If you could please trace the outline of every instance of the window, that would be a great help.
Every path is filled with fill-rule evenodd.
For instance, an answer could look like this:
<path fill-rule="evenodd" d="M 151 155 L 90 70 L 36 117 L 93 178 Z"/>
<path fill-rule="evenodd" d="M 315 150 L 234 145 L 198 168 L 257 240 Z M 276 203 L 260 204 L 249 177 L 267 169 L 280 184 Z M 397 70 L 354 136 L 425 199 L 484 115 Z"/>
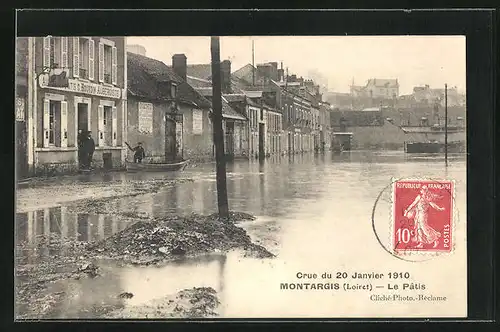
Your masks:
<path fill-rule="evenodd" d="M 61 56 L 61 37 L 49 37 L 50 39 L 50 67 L 53 68 L 60 68 L 62 67 Z"/>
<path fill-rule="evenodd" d="M 79 38 L 79 77 L 81 78 L 88 79 L 89 77 L 89 40 L 86 38 Z"/>
<path fill-rule="evenodd" d="M 104 112 L 103 123 L 105 127 L 109 122 L 108 119 L 107 119 L 110 112 L 110 107 L 104 106 Z"/>
<path fill-rule="evenodd" d="M 48 124 L 49 134 L 48 141 L 49 145 L 53 145 L 54 146 L 56 142 L 56 138 L 60 138 L 60 129 L 57 124 L 60 123 L 60 116 L 61 102 L 59 101 L 52 101 L 51 99 L 49 106 L 49 113 Z"/>
<path fill-rule="evenodd" d="M 99 82 L 104 83 L 116 85 L 117 83 L 117 49 L 114 45 L 113 41 L 101 38 L 98 44 L 98 74 Z"/>
<path fill-rule="evenodd" d="M 112 82 L 112 47 L 108 45 L 104 45 L 104 82 L 107 83 L 111 84 Z"/>
<path fill-rule="evenodd" d="M 176 99 L 177 95 L 177 85 L 174 83 L 172 83 L 171 86 L 171 98 Z"/>

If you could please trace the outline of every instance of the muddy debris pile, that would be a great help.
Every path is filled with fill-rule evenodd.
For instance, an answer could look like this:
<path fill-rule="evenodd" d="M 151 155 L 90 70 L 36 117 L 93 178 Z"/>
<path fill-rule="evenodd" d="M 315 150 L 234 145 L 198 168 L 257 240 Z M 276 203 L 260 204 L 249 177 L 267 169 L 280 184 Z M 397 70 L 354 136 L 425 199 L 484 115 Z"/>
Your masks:
<path fill-rule="evenodd" d="M 117 259 L 126 262 L 137 264 L 150 264 L 203 254 L 226 252 L 233 250 L 243 250 L 246 256 L 261 258 L 270 258 L 275 256 L 266 249 L 259 245 L 254 244 L 244 229 L 225 219 L 220 219 L 214 215 L 204 216 L 194 214 L 188 217 L 173 216 L 168 218 L 139 221 L 110 237 L 90 246 L 88 251 L 97 257 Z M 235 220 L 242 216 L 252 217 L 245 214 L 232 213 L 231 217 Z"/>
<path fill-rule="evenodd" d="M 230 211 L 229 214 L 229 218 L 220 218 L 218 213 L 215 213 L 210 215 L 206 217 L 208 220 L 218 220 L 228 222 L 233 222 L 235 223 L 243 221 L 252 221 L 256 219 L 255 217 L 247 213 Z M 196 218 L 196 215 L 193 216 Z"/>
<path fill-rule="evenodd" d="M 121 309 L 106 314 L 104 318 L 125 319 L 130 319 L 147 318 L 151 319 L 160 318 L 207 318 L 219 316 L 217 310 L 220 304 L 216 291 L 210 287 L 193 287 L 195 288 L 181 290 L 175 294 L 168 296 L 152 300 L 144 304 L 133 306 L 127 306 Z"/>

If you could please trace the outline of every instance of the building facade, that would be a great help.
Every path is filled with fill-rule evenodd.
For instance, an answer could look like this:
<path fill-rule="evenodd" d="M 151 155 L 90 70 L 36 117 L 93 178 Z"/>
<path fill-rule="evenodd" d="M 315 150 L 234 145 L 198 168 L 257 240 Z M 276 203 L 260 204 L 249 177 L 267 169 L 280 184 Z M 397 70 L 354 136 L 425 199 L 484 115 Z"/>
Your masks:
<path fill-rule="evenodd" d="M 330 115 L 331 113 L 331 105 L 326 102 L 320 102 L 319 107 L 319 131 L 320 141 L 321 147 L 320 145 L 321 150 L 326 151 L 330 150 L 331 148 L 332 135 Z"/>
<path fill-rule="evenodd" d="M 16 149 L 15 153 L 16 171 L 16 176 L 18 179 L 28 177 L 33 165 L 33 150 L 32 141 L 28 140 L 29 132 L 32 127 L 32 120 L 29 122 L 28 105 L 29 100 L 28 95 L 28 73 L 34 68 L 30 68 L 30 54 L 29 49 L 30 47 L 28 38 L 16 38 L 16 85 L 15 92 L 16 96 L 15 103 L 15 137 Z"/>
<path fill-rule="evenodd" d="M 224 150 L 226 158 L 231 159 L 248 159 L 251 155 L 252 144 L 248 117 L 249 111 L 245 95 L 239 91 L 239 93 L 234 93 L 234 88 L 231 81 L 231 61 L 225 60 L 220 63 L 221 75 L 222 109 L 222 125 L 224 133 Z M 212 103 L 213 93 L 211 78 L 211 64 L 198 64 L 196 65 L 190 65 L 176 69 L 179 73 L 187 77 L 187 81 L 191 85 L 208 100 Z"/>
<path fill-rule="evenodd" d="M 399 97 L 399 86 L 398 79 L 382 79 L 372 78 L 367 81 L 365 86 L 357 86 L 353 83 L 350 88 L 352 97 L 366 97 L 380 99 L 395 99 Z"/>
<path fill-rule="evenodd" d="M 188 159 L 194 161 L 203 161 L 210 160 L 214 157 L 212 126 L 210 118 L 211 104 L 170 68 L 160 61 L 136 54 L 128 53 L 128 89 L 129 93 L 128 106 L 128 123 L 127 128 L 130 144 L 142 143 L 146 151 L 146 160 L 155 162 Z M 183 58 L 178 55 L 173 58 L 174 65 L 178 65 L 177 61 L 183 62 Z M 129 151 L 128 157 L 131 161 L 133 152 Z"/>
<path fill-rule="evenodd" d="M 34 70 L 29 81 L 30 103 L 34 126 L 32 131 L 33 147 L 33 169 L 36 174 L 73 171 L 79 168 L 77 135 L 79 131 L 90 131 L 96 145 L 93 161 L 93 167 L 118 168 L 123 167 L 125 157 L 124 142 L 126 138 L 125 124 L 126 118 L 127 79 L 125 41 L 125 37 L 34 37 L 29 40 Z"/>

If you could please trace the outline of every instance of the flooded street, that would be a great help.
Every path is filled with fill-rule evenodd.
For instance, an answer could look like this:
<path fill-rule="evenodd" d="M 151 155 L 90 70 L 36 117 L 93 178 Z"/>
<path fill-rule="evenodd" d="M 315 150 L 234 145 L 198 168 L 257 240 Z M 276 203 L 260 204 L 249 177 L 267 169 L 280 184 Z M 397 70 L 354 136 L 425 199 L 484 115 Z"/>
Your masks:
<path fill-rule="evenodd" d="M 415 274 L 419 282 L 425 282 L 426 275 L 418 275 L 419 270 L 439 268 L 439 259 L 416 263 L 398 261 L 380 246 L 372 228 L 372 213 L 377 197 L 391 182 L 391 178 L 411 177 L 450 178 L 456 181 L 456 206 L 460 216 L 456 224 L 455 234 L 460 241 L 465 237 L 466 161 L 464 156 L 450 156 L 449 166 L 445 169 L 443 157 L 409 157 L 400 152 L 354 152 L 337 155 L 300 155 L 267 160 L 263 163 L 238 161 L 227 165 L 227 182 L 230 211 L 244 212 L 256 216 L 256 220 L 238 224 L 247 231 L 253 242 L 262 245 L 278 257 L 271 259 L 244 258 L 238 252 L 182 260 L 159 266 L 136 267 L 100 261 L 101 276 L 91 279 L 67 279 L 53 282 L 44 292 L 48 294 L 58 293 L 51 311 L 38 318 L 97 318 L 114 309 L 142 305 L 155 299 L 173 294 L 183 289 L 198 287 L 211 287 L 216 290 L 221 303 L 219 313 L 221 317 L 342 317 L 355 302 L 340 292 L 282 291 L 279 283 L 297 282 L 297 272 L 307 273 L 373 271 L 377 266 L 400 265 L 400 270 Z M 37 237 L 54 233 L 63 238 L 86 242 L 102 240 L 128 227 L 139 219 L 159 218 L 174 214 L 187 215 L 193 213 L 208 215 L 217 212 L 215 164 L 204 164 L 188 168 L 181 174 L 139 173 L 111 173 L 103 175 L 85 175 L 47 181 L 41 185 L 18 189 L 17 198 L 16 239 L 17 245 L 16 260 L 19 265 L 36 265 L 53 256 L 63 256 L 71 254 L 66 247 L 44 247 L 37 244 Z M 375 208 L 374 226 L 381 239 L 387 239 L 390 220 L 390 192 L 384 195 Z M 465 267 L 465 255 L 460 255 L 466 248 L 457 241 L 454 269 L 444 272 L 450 278 L 443 278 L 443 289 L 461 288 L 464 280 L 451 278 Z M 371 302 L 358 311 L 363 316 L 378 315 L 385 310 L 396 316 L 409 311 L 407 306 L 390 303 L 383 304 Z M 77 205 L 79 201 L 105 198 L 107 202 L 95 210 Z M 430 303 L 415 315 L 428 316 L 439 303 Z M 27 310 L 27 306 L 17 305 L 17 317 Z M 126 300 L 117 296 L 125 291 L 134 296 Z M 17 276 L 17 283 L 24 283 L 27 277 Z"/>

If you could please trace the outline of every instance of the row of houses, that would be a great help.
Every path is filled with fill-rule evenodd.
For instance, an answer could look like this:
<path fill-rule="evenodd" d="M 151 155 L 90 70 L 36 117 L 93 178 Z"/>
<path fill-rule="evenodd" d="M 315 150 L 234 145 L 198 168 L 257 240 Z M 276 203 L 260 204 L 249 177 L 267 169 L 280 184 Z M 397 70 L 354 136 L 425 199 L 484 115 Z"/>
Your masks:
<path fill-rule="evenodd" d="M 448 87 L 445 98 L 445 88 L 432 88 L 428 85 L 420 86 L 414 86 L 412 94 L 402 95 L 399 94 L 399 83 L 398 79 L 389 79 L 373 78 L 368 80 L 364 86 L 354 85 L 354 79 L 350 87 L 350 93 L 328 92 L 323 97 L 332 104 L 334 108 L 344 109 L 361 110 L 365 108 L 378 107 L 407 108 L 419 108 L 437 105 L 443 108 L 446 102 L 448 106 L 458 106 L 465 107 L 466 103 L 466 98 L 465 93 L 460 93 L 457 87 Z"/>
<path fill-rule="evenodd" d="M 184 54 L 174 54 L 170 66 L 160 61 L 146 57 L 144 48 L 128 49 L 124 37 L 78 37 L 50 36 L 44 37 L 17 38 L 16 119 L 16 160 L 18 176 L 76 171 L 79 167 L 77 135 L 81 131 L 91 131 L 96 144 L 94 159 L 95 167 L 120 168 L 131 156 L 126 144 L 143 143 L 150 161 L 185 159 L 207 161 L 215 159 L 212 125 L 212 88 L 210 64 L 189 65 Z M 232 73 L 230 60 L 221 61 L 223 124 L 226 155 L 231 158 L 249 158 L 307 152 L 329 147 L 330 138 L 329 127 L 329 104 L 322 102 L 318 87 L 311 81 L 284 74 L 283 68 L 277 70 L 277 62 L 255 66 L 248 65 Z"/>

